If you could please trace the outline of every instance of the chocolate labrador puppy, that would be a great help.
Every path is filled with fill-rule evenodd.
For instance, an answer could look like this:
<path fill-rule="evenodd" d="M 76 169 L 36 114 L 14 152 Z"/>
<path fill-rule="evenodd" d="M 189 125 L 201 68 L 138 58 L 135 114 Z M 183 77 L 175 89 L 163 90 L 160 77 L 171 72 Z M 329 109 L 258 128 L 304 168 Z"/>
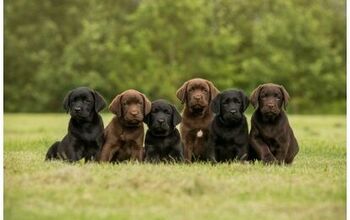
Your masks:
<path fill-rule="evenodd" d="M 195 78 L 184 83 L 178 90 L 176 94 L 178 98 L 184 105 L 184 109 L 182 115 L 182 121 L 180 125 L 180 131 L 182 140 L 184 147 L 184 155 L 187 162 L 191 162 L 193 160 L 207 160 L 215 162 L 215 155 L 214 148 L 207 145 L 209 130 L 209 126 L 213 118 L 213 113 L 209 107 L 211 102 L 220 91 L 213 85 L 213 83 L 207 80 L 199 78 Z"/>
<path fill-rule="evenodd" d="M 144 130 L 143 122 L 144 118 L 151 110 L 151 103 L 145 95 L 136 90 L 130 89 L 116 96 L 110 105 L 109 110 L 116 115 L 115 116 L 105 129 L 105 142 L 101 150 L 100 161 L 107 162 L 118 162 L 131 159 L 134 160 L 142 161 L 144 152 L 143 148 Z"/>
<path fill-rule="evenodd" d="M 103 143 L 103 134 L 104 128 L 101 116 L 98 114 L 106 105 L 104 98 L 97 92 L 85 87 L 79 87 L 69 92 L 64 99 L 63 105 L 65 110 L 70 113 L 71 117 L 68 128 L 68 134 L 60 141 L 55 142 L 49 149 L 46 155 L 46 160 L 59 159 L 71 162 L 77 161 L 83 158 L 87 161 L 91 160 L 95 160 L 98 153 Z"/>
<path fill-rule="evenodd" d="M 145 143 L 145 161 L 152 162 L 161 162 L 159 161 L 168 162 L 180 162 L 184 160 L 183 153 L 183 148 L 181 144 L 180 133 L 176 127 L 181 121 L 181 116 L 174 105 L 171 104 L 164 100 L 157 100 L 152 103 L 151 112 L 145 117 L 144 122 L 148 125 L 148 129 L 146 134 Z"/>
<path fill-rule="evenodd" d="M 299 150 L 298 144 L 292 129 L 289 124 L 287 116 L 283 109 L 284 107 L 285 110 L 289 99 L 289 95 L 283 86 L 271 83 L 267 83 L 259 86 L 253 91 L 250 98 L 252 104 L 256 110 L 253 115 L 251 121 L 250 141 L 251 149 L 250 158 L 261 160 L 266 163 L 276 163 L 280 164 L 284 163 L 288 164 L 292 163 L 294 158 Z"/>
<path fill-rule="evenodd" d="M 248 144 L 249 140 L 247 119 L 244 114 L 244 112 L 247 108 L 249 104 L 249 99 L 241 90 L 226 90 L 217 95 L 212 102 L 211 105 L 212 110 L 215 114 L 214 120 L 211 123 L 209 140 L 208 144 L 215 148 L 215 154 L 217 162 L 225 162 L 235 160 L 246 160 L 248 157 Z"/>

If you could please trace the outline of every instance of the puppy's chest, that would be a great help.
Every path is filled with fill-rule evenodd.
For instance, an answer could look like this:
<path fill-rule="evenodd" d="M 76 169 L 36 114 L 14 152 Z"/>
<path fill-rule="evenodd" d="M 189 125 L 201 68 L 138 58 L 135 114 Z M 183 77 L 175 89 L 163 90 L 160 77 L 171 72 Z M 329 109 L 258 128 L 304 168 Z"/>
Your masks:
<path fill-rule="evenodd" d="M 153 138 L 147 137 L 145 141 L 145 145 L 151 145 L 155 147 L 160 150 L 165 150 L 169 148 L 173 148 L 180 144 L 180 137 L 175 135 L 174 136 L 166 137 L 165 138 L 161 137 L 158 138 L 152 137 Z"/>
<path fill-rule="evenodd" d="M 286 134 L 283 130 L 283 129 L 273 126 L 265 126 L 262 128 L 260 128 L 260 136 L 261 136 L 263 141 L 269 146 L 270 149 L 274 154 L 275 150 L 276 150 L 284 146 L 280 144 L 282 143 L 285 143 L 286 138 Z"/>
<path fill-rule="evenodd" d="M 85 127 L 87 128 L 83 128 L 77 129 L 73 132 L 75 136 L 82 140 L 82 141 L 93 142 L 95 141 L 103 135 L 103 130 L 102 128 L 94 127 Z"/>
<path fill-rule="evenodd" d="M 269 139 L 273 140 L 280 136 L 283 132 L 279 127 L 275 126 L 264 126 L 259 128 L 259 131 L 261 135 L 264 139 L 269 140 Z"/>
<path fill-rule="evenodd" d="M 225 130 L 221 130 L 220 132 L 217 132 L 215 136 L 216 136 L 215 141 L 217 144 L 226 145 L 230 145 L 235 144 L 240 145 L 245 143 L 248 139 L 248 134 L 245 134 L 241 131 L 237 129 L 229 129 Z"/>
<path fill-rule="evenodd" d="M 136 132 L 132 132 L 122 131 L 119 135 L 119 140 L 124 143 L 134 143 L 138 142 L 140 138 L 143 138 L 143 133 L 138 131 Z"/>
<path fill-rule="evenodd" d="M 182 123 L 181 126 L 182 128 L 183 126 L 185 130 L 199 130 L 208 129 L 209 126 L 211 122 L 212 118 L 198 119 L 184 118 Z"/>
<path fill-rule="evenodd" d="M 207 139 L 209 133 L 209 129 L 205 128 L 207 129 L 199 128 L 194 128 L 196 129 L 191 129 L 188 133 L 188 137 L 190 137 L 195 140 L 197 139 L 198 140 Z"/>
<path fill-rule="evenodd" d="M 247 138 L 248 138 L 248 130 L 247 123 L 245 120 L 238 123 L 237 122 L 235 126 L 228 126 L 222 123 L 217 119 L 219 118 L 215 118 L 210 127 L 210 131 L 211 135 L 220 140 L 224 141 L 233 142 L 237 142 L 238 139 Z"/>

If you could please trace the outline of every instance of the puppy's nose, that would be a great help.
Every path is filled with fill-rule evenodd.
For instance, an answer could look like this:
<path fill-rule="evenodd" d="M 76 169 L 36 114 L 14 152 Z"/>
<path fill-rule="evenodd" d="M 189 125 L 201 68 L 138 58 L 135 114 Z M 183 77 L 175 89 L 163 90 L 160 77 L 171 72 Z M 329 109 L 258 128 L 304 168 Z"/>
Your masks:
<path fill-rule="evenodd" d="M 135 116 L 139 113 L 137 112 L 139 111 L 135 110 L 130 112 L 131 114 L 131 115 Z"/>
<path fill-rule="evenodd" d="M 201 96 L 199 95 L 195 95 L 194 98 L 196 100 L 200 100 Z"/>
<path fill-rule="evenodd" d="M 267 105 L 269 108 L 273 108 L 274 106 L 274 104 L 272 103 L 268 103 Z"/>
<path fill-rule="evenodd" d="M 81 111 L 81 107 L 74 107 L 74 111 L 76 112 L 80 112 Z"/>
<path fill-rule="evenodd" d="M 158 122 L 162 124 L 162 122 L 163 124 L 165 120 L 163 119 L 158 119 Z"/>
<path fill-rule="evenodd" d="M 234 114 L 238 111 L 236 109 L 232 109 L 231 111 L 230 109 L 230 113 Z"/>

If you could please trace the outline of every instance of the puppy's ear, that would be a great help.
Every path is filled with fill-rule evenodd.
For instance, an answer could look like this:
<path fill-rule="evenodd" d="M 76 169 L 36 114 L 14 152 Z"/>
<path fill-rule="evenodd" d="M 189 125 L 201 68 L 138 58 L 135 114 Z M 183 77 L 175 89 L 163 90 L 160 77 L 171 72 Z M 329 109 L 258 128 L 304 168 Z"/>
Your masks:
<path fill-rule="evenodd" d="M 102 110 L 106 107 L 106 102 L 102 95 L 96 91 L 92 91 L 92 93 L 94 97 L 95 103 L 94 102 L 95 106 L 95 110 L 96 112 L 100 112 Z"/>
<path fill-rule="evenodd" d="M 149 126 L 151 119 L 151 114 L 150 113 L 146 115 L 145 114 L 143 121 L 145 123 Z"/>
<path fill-rule="evenodd" d="M 219 115 L 220 113 L 220 106 L 221 98 L 221 94 L 219 94 L 212 100 L 211 105 L 211 109 L 213 113 L 214 111 L 214 113 Z"/>
<path fill-rule="evenodd" d="M 245 94 L 243 91 L 239 91 L 241 95 L 242 103 L 242 112 L 246 112 L 244 111 L 248 108 L 249 104 L 249 99 Z"/>
<path fill-rule="evenodd" d="M 285 111 L 288 104 L 290 97 L 286 89 L 281 85 L 279 85 L 281 91 L 283 95 L 283 104 Z"/>
<path fill-rule="evenodd" d="M 68 113 L 70 109 L 70 96 L 72 92 L 73 91 L 69 91 L 66 95 L 63 101 L 63 106 L 64 110 Z"/>
<path fill-rule="evenodd" d="M 172 122 L 174 127 L 180 123 L 181 123 L 182 119 L 181 115 L 180 114 L 176 108 L 175 106 L 170 104 L 171 107 L 173 111 L 172 118 Z"/>
<path fill-rule="evenodd" d="M 181 101 L 181 104 L 184 104 L 186 101 L 187 91 L 188 81 L 186 82 L 177 90 L 176 94 L 177 98 Z"/>
<path fill-rule="evenodd" d="M 139 94 L 142 96 L 144 104 L 144 116 L 148 115 L 150 113 L 151 109 L 151 103 L 149 99 L 142 93 Z"/>
<path fill-rule="evenodd" d="M 210 89 L 210 100 L 213 100 L 220 92 L 214 85 L 211 81 L 206 80 L 207 83 Z"/>
<path fill-rule="evenodd" d="M 113 100 L 109 106 L 109 111 L 118 116 L 118 117 L 122 117 L 122 106 L 121 101 L 123 94 L 124 93 L 117 95 Z"/>
<path fill-rule="evenodd" d="M 251 94 L 250 98 L 250 102 L 251 102 L 254 108 L 257 108 L 259 103 L 259 98 L 260 92 L 263 87 L 263 85 L 259 85 Z"/>

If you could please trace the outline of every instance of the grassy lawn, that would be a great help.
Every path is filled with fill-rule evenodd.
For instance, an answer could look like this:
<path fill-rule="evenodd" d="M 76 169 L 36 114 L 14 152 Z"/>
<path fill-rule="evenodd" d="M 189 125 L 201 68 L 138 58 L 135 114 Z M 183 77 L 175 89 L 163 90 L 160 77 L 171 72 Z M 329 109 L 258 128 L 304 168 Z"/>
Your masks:
<path fill-rule="evenodd" d="M 56 140 L 61 139 L 66 132 L 69 116 L 64 114 L 5 114 L 4 121 L 5 138 L 4 145 L 4 203 L 5 219 L 160 219 L 176 219 L 180 220 L 201 219 L 318 219 L 344 219 L 346 204 L 346 121 L 345 116 L 289 116 L 290 121 L 300 145 L 300 151 L 292 166 L 266 166 L 259 164 L 225 164 L 211 165 L 203 163 L 197 163 L 190 165 L 157 165 L 130 163 L 115 165 L 86 164 L 80 163 L 72 165 L 60 162 L 44 162 L 46 150 Z M 105 125 L 110 121 L 111 115 L 107 113 L 104 117 Z"/>

